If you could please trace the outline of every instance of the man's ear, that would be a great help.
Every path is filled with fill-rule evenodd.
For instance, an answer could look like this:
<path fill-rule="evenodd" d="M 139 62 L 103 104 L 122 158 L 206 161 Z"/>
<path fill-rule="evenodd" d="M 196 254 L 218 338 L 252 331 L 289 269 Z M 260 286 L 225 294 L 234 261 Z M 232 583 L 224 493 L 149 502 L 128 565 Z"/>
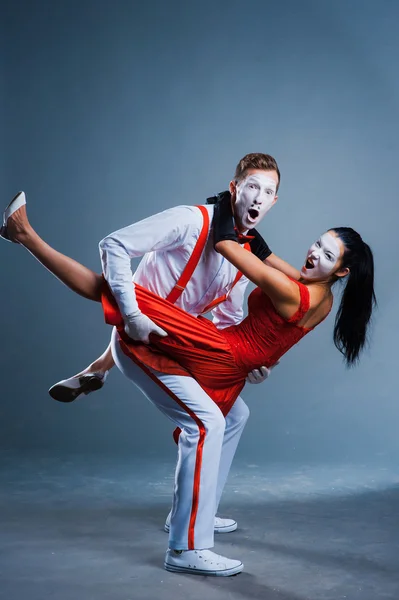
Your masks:
<path fill-rule="evenodd" d="M 229 186 L 229 190 L 232 196 L 236 194 L 236 190 L 237 184 L 235 180 L 231 180 Z"/>
<path fill-rule="evenodd" d="M 272 205 L 272 206 L 277 202 L 278 196 L 277 194 L 274 198 Z"/>

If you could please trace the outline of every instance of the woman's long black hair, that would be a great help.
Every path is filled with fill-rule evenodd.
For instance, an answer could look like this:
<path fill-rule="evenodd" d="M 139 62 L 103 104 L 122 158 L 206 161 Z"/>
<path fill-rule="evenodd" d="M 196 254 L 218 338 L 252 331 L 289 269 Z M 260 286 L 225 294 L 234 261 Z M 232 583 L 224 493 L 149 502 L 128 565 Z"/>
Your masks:
<path fill-rule="evenodd" d="M 357 362 L 359 355 L 367 340 L 367 330 L 371 317 L 373 308 L 376 303 L 376 299 L 374 291 L 374 263 L 372 251 L 356 231 L 348 227 L 338 227 L 331 230 L 335 232 L 345 246 L 341 268 L 349 267 L 349 273 L 346 278 L 346 285 L 342 295 L 341 302 L 336 316 L 334 330 L 334 343 L 337 348 L 344 356 L 347 365 L 352 366 Z"/>

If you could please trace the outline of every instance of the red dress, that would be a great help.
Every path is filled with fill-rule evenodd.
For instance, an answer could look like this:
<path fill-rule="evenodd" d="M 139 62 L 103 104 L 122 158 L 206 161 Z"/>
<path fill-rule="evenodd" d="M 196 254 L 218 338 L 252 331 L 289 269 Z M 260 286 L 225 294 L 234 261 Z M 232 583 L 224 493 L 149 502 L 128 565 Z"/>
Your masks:
<path fill-rule="evenodd" d="M 300 289 L 300 305 L 296 313 L 288 320 L 278 314 L 268 296 L 257 287 L 250 295 L 248 301 L 248 316 L 238 325 L 219 330 L 206 318 L 193 316 L 166 300 L 135 283 L 136 296 L 140 310 L 167 332 L 169 336 L 162 338 L 153 334 L 150 346 L 132 341 L 125 333 L 123 320 L 115 300 L 108 286 L 104 284 L 102 302 L 106 322 L 117 327 L 122 349 L 132 360 L 165 373 L 190 376 L 196 379 L 207 394 L 216 402 L 225 416 L 228 412 L 244 386 L 246 377 L 250 371 L 263 365 L 271 367 L 275 362 L 312 329 L 297 325 L 309 309 L 309 289 L 303 284 L 293 279 Z"/>

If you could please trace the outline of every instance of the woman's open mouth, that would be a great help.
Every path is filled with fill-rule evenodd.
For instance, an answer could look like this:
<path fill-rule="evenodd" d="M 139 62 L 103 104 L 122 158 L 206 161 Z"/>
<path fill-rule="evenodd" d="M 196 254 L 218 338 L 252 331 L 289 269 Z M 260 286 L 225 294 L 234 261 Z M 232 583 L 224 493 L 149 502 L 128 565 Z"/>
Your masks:
<path fill-rule="evenodd" d="M 312 261 L 309 258 L 306 260 L 305 267 L 307 270 L 315 268 L 314 267 L 314 265 Z"/>

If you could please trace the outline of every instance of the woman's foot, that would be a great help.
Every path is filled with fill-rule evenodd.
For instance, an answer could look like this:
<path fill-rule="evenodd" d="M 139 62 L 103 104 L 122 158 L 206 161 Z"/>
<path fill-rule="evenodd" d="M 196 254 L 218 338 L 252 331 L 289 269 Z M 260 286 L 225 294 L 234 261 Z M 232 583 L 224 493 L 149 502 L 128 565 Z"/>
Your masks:
<path fill-rule="evenodd" d="M 26 200 L 25 193 L 21 191 L 14 197 L 3 213 L 3 224 L 0 230 L 0 236 L 7 241 L 18 243 L 29 233 L 30 227 L 26 212 Z"/>
<path fill-rule="evenodd" d="M 61 402 L 68 403 L 73 401 L 83 394 L 87 395 L 102 388 L 106 380 L 109 371 L 101 372 L 92 372 L 88 371 L 83 373 L 58 382 L 49 389 L 50 396 L 54 399 Z"/>

